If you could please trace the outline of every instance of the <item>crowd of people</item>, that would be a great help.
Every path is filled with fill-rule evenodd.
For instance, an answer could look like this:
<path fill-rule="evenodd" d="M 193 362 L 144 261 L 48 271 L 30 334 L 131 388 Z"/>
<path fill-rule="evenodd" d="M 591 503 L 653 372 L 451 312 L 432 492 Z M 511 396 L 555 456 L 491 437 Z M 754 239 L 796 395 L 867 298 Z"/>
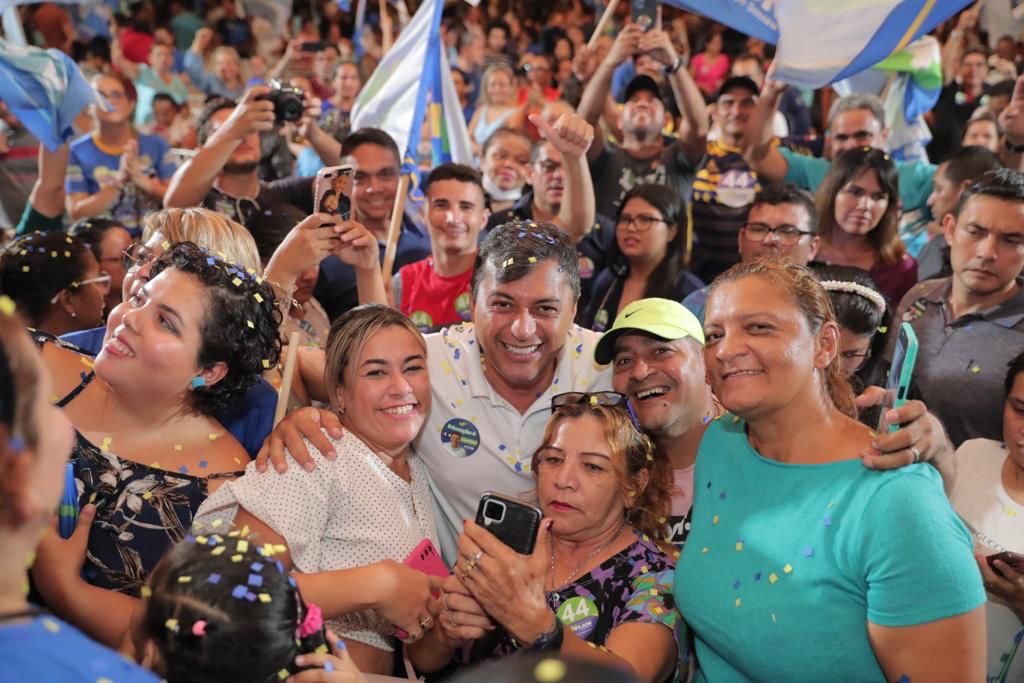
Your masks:
<path fill-rule="evenodd" d="M 606 22 L 585 2 L 448 4 L 439 27 L 472 158 L 435 164 L 424 145 L 411 161 L 384 127 L 353 124 L 355 103 L 418 3 L 367 3 L 364 25 L 346 1 L 301 2 L 281 25 L 233 0 L 137 0 L 92 8 L 46 3 L 17 9 L 31 44 L 69 54 L 99 98 L 75 119 L 73 139 L 54 149 L 40 143 L 0 100 L 0 680 L 353 682 L 378 677 L 474 680 L 709 682 L 860 680 L 1018 683 L 1024 680 L 1024 37 L 1002 0 L 970 5 L 932 32 L 941 64 L 917 154 L 893 144 L 891 96 L 789 88 L 772 78 L 773 47 L 699 15 L 664 6 L 646 23 L 622 2 Z"/>

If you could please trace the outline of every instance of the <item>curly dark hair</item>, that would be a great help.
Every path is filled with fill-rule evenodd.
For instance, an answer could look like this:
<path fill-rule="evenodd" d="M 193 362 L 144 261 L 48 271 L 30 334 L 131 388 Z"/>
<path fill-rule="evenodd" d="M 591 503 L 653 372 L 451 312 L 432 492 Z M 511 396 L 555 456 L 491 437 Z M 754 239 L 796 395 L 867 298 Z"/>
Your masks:
<path fill-rule="evenodd" d="M 282 345 L 277 331 L 283 318 L 275 306 L 275 296 L 269 284 L 257 275 L 213 256 L 191 242 L 180 242 L 169 248 L 154 264 L 151 271 L 151 279 L 169 267 L 196 276 L 208 291 L 209 307 L 200 331 L 202 342 L 198 357 L 198 366 L 206 368 L 223 361 L 229 370 L 218 383 L 197 388 L 189 393 L 192 411 L 207 416 L 218 414 L 239 400 L 246 391 L 259 380 L 263 369 L 277 365 Z"/>
<path fill-rule="evenodd" d="M 51 301 L 55 296 L 75 282 L 83 279 L 88 263 L 89 248 L 82 239 L 59 232 L 36 232 L 22 237 L 10 243 L 0 254 L 0 293 L 6 294 L 17 304 L 17 309 L 31 326 L 37 326 L 53 305 Z"/>

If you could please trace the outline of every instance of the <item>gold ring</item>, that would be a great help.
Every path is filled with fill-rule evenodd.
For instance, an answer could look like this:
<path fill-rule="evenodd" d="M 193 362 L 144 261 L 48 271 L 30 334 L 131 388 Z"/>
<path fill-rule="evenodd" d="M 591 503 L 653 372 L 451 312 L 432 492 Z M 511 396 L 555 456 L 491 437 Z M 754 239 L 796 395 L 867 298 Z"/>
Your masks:
<path fill-rule="evenodd" d="M 429 615 L 427 617 L 419 622 L 421 626 L 424 631 L 429 630 L 433 624 L 433 617 Z"/>
<path fill-rule="evenodd" d="M 465 570 L 467 574 L 471 571 L 477 567 L 475 558 L 471 558 L 466 561 Z"/>

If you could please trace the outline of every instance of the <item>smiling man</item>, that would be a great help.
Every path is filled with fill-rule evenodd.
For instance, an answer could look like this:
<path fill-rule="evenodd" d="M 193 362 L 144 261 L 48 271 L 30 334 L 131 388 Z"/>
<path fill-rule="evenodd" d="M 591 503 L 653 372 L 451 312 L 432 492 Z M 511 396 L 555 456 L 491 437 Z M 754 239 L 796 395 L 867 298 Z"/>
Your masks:
<path fill-rule="evenodd" d="M 474 261 L 477 255 L 479 235 L 490 215 L 485 206 L 484 189 L 480 173 L 467 165 L 446 162 L 431 171 L 424 184 L 425 203 L 422 213 L 430 237 L 431 257 L 403 266 L 392 279 L 394 305 L 423 332 L 431 332 L 451 324 L 468 321 L 470 316 L 471 282 Z"/>
<path fill-rule="evenodd" d="M 953 276 L 922 282 L 909 291 L 899 305 L 896 320 L 910 321 L 920 345 L 913 378 L 914 388 L 944 424 L 955 446 L 974 438 L 1002 439 L 1002 390 L 1007 364 L 1024 348 L 1024 296 L 1020 274 L 1024 266 L 1024 174 L 1006 168 L 984 174 L 978 182 L 963 191 L 954 211 L 943 218 L 944 237 L 949 246 Z M 897 329 L 890 331 L 890 356 Z"/>

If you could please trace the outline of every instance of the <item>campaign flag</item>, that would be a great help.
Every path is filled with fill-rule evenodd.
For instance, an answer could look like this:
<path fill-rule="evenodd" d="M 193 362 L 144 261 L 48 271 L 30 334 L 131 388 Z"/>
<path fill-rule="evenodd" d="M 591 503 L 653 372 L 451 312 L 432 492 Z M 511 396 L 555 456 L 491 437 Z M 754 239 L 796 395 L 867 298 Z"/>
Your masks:
<path fill-rule="evenodd" d="M 58 50 L 19 45 L 0 39 L 0 98 L 25 127 L 51 151 L 55 151 L 59 146 L 73 137 L 72 122 L 86 105 L 98 102 L 96 93 L 83 76 L 78 66 L 69 56 Z"/>
<path fill-rule="evenodd" d="M 432 161 L 434 165 L 448 161 L 467 163 L 472 159 L 468 134 L 455 91 L 440 35 L 442 0 L 427 0 L 417 11 L 358 95 L 352 113 L 352 128 L 375 127 L 383 129 L 394 139 L 403 155 L 403 173 L 414 167 L 425 118 L 429 114 Z"/>
<path fill-rule="evenodd" d="M 668 4 L 699 13 L 744 33 L 777 45 L 773 78 L 799 87 L 818 88 L 849 77 L 871 67 L 893 54 L 901 51 L 917 38 L 927 33 L 969 4 L 973 0 L 715 0 L 664 0 Z"/>

